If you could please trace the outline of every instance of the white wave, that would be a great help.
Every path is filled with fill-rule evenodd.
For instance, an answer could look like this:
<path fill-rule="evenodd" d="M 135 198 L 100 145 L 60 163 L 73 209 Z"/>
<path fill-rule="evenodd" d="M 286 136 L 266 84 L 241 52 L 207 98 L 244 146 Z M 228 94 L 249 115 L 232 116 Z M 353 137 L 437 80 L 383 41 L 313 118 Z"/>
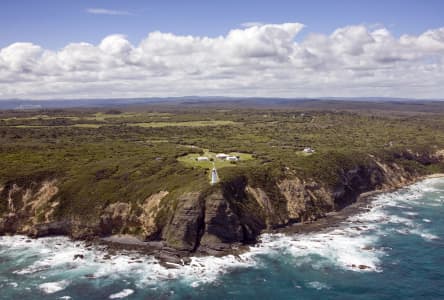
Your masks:
<path fill-rule="evenodd" d="M 313 288 L 319 290 L 326 289 L 330 289 L 330 287 L 326 284 L 321 282 L 315 281 L 307 283 L 308 287 Z"/>
<path fill-rule="evenodd" d="M 25 268 L 24 268 L 20 270 L 17 270 L 12 273 L 16 274 L 21 275 L 31 274 L 47 270 L 48 270 L 52 267 L 49 265 L 45 265 L 38 263 L 37 263 Z"/>
<path fill-rule="evenodd" d="M 252 267 L 256 265 L 257 261 L 254 260 L 253 253 L 249 252 L 239 256 L 230 255 L 222 257 L 213 257 L 209 256 L 203 257 L 191 257 L 191 261 L 190 264 L 179 266 L 173 269 L 168 269 L 161 266 L 156 262 L 151 265 L 148 272 L 144 269 L 140 269 L 136 272 L 140 275 L 141 280 L 138 284 L 142 286 L 155 284 L 160 280 L 166 281 L 164 280 L 178 279 L 191 284 L 196 287 L 202 283 L 206 283 L 214 281 L 221 275 L 226 273 L 235 268 L 241 268 Z"/>
<path fill-rule="evenodd" d="M 410 216 L 416 216 L 420 213 L 414 212 L 403 212 L 403 214 Z"/>
<path fill-rule="evenodd" d="M 327 264 L 332 264 L 345 269 L 356 271 L 379 271 L 380 256 L 384 253 L 380 250 L 376 249 L 372 246 L 376 241 L 374 236 L 364 234 L 360 227 L 353 228 L 341 228 L 322 233 L 318 233 L 292 236 L 278 235 L 263 235 L 261 245 L 253 248 L 253 254 L 257 248 L 260 252 L 271 253 L 281 248 L 292 257 L 296 259 L 294 263 L 298 265 L 309 263 L 315 268 L 320 268 Z M 318 260 L 320 256 L 324 260 Z M 312 259 L 313 255 L 317 256 Z"/>
<path fill-rule="evenodd" d="M 134 293 L 134 290 L 130 289 L 125 289 L 120 292 L 113 294 L 109 296 L 109 299 L 118 299 L 125 298 Z"/>
<path fill-rule="evenodd" d="M 411 229 L 410 233 L 413 234 L 417 235 L 423 238 L 424 240 L 429 241 L 438 240 L 439 238 L 438 236 L 431 233 L 427 231 L 420 228 L 416 228 L 412 230 Z"/>
<path fill-rule="evenodd" d="M 153 256 L 144 256 L 135 252 L 122 252 L 105 259 L 107 252 L 99 248 L 86 249 L 84 243 L 71 241 L 67 238 L 57 237 L 34 239 L 26 242 L 27 238 L 18 236 L 11 236 L 7 237 L 0 237 L 0 245 L 8 247 L 11 254 L 15 253 L 19 256 L 26 252 L 30 252 L 36 255 L 34 262 L 21 269 L 13 272 L 18 275 L 27 275 L 41 272 L 43 274 L 64 272 L 65 276 L 69 276 L 69 272 L 75 272 L 72 276 L 80 274 L 91 276 L 96 278 L 105 277 L 120 278 L 137 276 L 139 286 L 153 285 L 175 279 L 197 284 L 214 281 L 220 275 L 234 268 L 254 266 L 257 262 L 252 257 L 252 253 L 246 253 L 241 256 L 230 255 L 222 257 L 192 257 L 190 264 L 177 265 L 176 268 L 164 268 Z M 84 258 L 74 260 L 75 254 L 82 254 Z"/>
<path fill-rule="evenodd" d="M 39 289 L 43 291 L 44 293 L 49 294 L 55 293 L 65 289 L 70 283 L 70 282 L 66 280 L 61 280 L 63 281 L 54 282 L 50 282 L 44 283 L 39 285 Z"/>
<path fill-rule="evenodd" d="M 26 249 L 40 258 L 32 264 L 20 270 L 14 271 L 15 274 L 24 275 L 53 270 L 63 266 L 64 267 L 69 267 L 69 269 L 74 269 L 82 265 L 83 261 L 78 259 L 74 260 L 75 255 L 80 254 L 85 256 L 87 252 L 83 242 L 73 242 L 67 238 L 63 237 L 52 237 L 50 238 L 35 239 L 30 242 L 26 242 Z M 21 238 L 17 241 L 11 240 L 9 243 L 12 250 L 23 250 L 24 246 Z"/>

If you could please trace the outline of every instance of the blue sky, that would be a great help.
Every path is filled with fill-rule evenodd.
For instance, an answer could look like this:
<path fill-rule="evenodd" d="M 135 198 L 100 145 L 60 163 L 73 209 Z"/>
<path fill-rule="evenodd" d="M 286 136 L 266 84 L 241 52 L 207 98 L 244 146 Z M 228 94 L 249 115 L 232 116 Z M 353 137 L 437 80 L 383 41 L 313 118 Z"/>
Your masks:
<path fill-rule="evenodd" d="M 299 22 L 308 26 L 298 38 L 302 38 L 306 32 L 330 33 L 337 28 L 353 24 L 383 24 L 395 35 L 406 34 L 419 34 L 426 30 L 444 26 L 444 0 L 387 0 L 383 1 L 373 0 L 344 0 L 330 1 L 312 0 L 298 1 L 294 0 L 254 1 L 234 1 L 230 0 L 218 1 L 184 1 L 96 0 L 35 0 L 1 0 L 0 5 L 0 48 L 18 41 L 32 42 L 50 49 L 58 49 L 71 42 L 85 41 L 96 44 L 105 36 L 115 33 L 125 34 L 132 43 L 137 43 L 150 32 L 157 30 L 164 32 L 170 32 L 180 35 L 215 36 L 222 35 L 246 22 L 280 23 L 289 22 Z M 120 15 L 92 14 L 86 11 L 91 8 L 99 8 L 129 13 Z"/>

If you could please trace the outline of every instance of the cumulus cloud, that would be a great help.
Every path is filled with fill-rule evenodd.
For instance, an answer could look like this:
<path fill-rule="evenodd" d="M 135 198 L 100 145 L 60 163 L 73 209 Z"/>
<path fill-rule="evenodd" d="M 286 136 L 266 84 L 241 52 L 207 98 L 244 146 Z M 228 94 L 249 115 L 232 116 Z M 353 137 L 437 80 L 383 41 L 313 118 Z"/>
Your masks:
<path fill-rule="evenodd" d="M 245 22 L 241 24 L 241 26 L 246 28 L 251 27 L 257 26 L 261 26 L 265 23 L 259 22 Z"/>
<path fill-rule="evenodd" d="M 117 34 L 109 35 L 96 45 L 88 43 L 72 43 L 56 51 L 44 48 L 31 43 L 14 43 L 0 50 L 0 98 L 64 98 L 174 96 L 197 94 L 204 95 L 301 97 L 334 96 L 379 96 L 441 98 L 444 94 L 444 28 L 432 29 L 416 36 L 410 35 L 395 36 L 385 27 L 372 28 L 362 25 L 348 26 L 336 29 L 330 34 L 308 33 L 303 40 L 296 42 L 295 38 L 305 27 L 299 23 L 279 24 L 253 24 L 241 29 L 233 29 L 223 36 L 211 37 L 177 35 L 172 33 L 152 32 L 137 44 L 132 44 L 125 35 Z"/>

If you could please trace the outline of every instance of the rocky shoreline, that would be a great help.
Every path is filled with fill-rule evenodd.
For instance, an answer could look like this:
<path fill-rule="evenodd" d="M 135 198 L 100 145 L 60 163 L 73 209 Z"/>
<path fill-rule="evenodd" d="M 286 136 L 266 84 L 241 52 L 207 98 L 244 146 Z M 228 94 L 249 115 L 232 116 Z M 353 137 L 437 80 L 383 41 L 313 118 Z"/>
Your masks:
<path fill-rule="evenodd" d="M 277 229 L 269 230 L 264 230 L 263 233 L 281 233 L 290 235 L 293 234 L 305 234 L 325 231 L 338 226 L 349 217 L 369 210 L 369 206 L 376 195 L 395 191 L 420 181 L 431 178 L 440 178 L 444 177 L 444 173 L 438 173 L 424 176 L 420 176 L 407 182 L 403 185 L 394 187 L 381 189 L 363 193 L 358 196 L 357 201 L 352 204 L 345 207 L 339 211 L 330 212 L 323 217 L 313 221 L 302 223 L 297 223 Z M 106 245 L 110 251 L 114 252 L 124 250 L 131 250 L 138 251 L 144 254 L 153 255 L 166 267 L 174 267 L 175 264 L 181 264 L 189 262 L 191 256 L 210 255 L 216 256 L 233 255 L 239 255 L 249 250 L 249 246 L 240 244 L 235 247 L 210 254 L 197 252 L 193 253 L 181 251 L 171 248 L 165 248 L 162 242 L 144 242 L 139 240 L 134 236 L 123 235 L 100 239 L 97 242 L 102 245 Z"/>
<path fill-rule="evenodd" d="M 433 174 L 419 177 L 406 183 L 404 185 L 391 188 L 388 188 L 367 192 L 360 194 L 356 202 L 346 207 L 339 211 L 331 212 L 324 217 L 312 222 L 293 224 L 287 227 L 276 230 L 272 230 L 266 231 L 270 233 L 298 234 L 303 234 L 323 231 L 335 227 L 348 218 L 352 216 L 369 210 L 369 206 L 376 195 L 393 192 L 420 181 L 432 178 L 440 178 L 444 177 L 444 173 Z"/>

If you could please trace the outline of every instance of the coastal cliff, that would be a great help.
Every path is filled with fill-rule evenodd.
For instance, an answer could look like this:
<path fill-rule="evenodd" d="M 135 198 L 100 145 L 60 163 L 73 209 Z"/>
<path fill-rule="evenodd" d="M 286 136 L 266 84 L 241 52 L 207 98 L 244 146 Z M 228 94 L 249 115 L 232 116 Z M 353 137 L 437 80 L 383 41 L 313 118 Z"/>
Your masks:
<path fill-rule="evenodd" d="M 31 178 L 23 178 L 10 181 L 0 187 L 0 203 L 3 212 L 0 218 L 0 234 L 23 234 L 35 237 L 54 235 L 67 235 L 77 239 L 95 239 L 120 234 L 130 234 L 138 237 L 139 241 L 160 242 L 161 248 L 182 253 L 223 254 L 243 245 L 255 243 L 260 233 L 265 230 L 282 228 L 292 224 L 311 222 L 322 218 L 330 212 L 338 211 L 357 201 L 360 194 L 371 191 L 398 188 L 413 182 L 430 171 L 423 167 L 434 166 L 439 170 L 443 169 L 444 152 L 426 153 L 405 151 L 397 154 L 397 160 L 388 160 L 369 155 L 366 161 L 349 168 L 342 168 L 337 172 L 335 180 L 329 183 L 309 177 L 303 177 L 285 170 L 279 175 L 265 182 L 257 180 L 248 173 L 232 176 L 218 184 L 204 189 L 180 193 L 173 191 L 159 191 L 150 195 L 136 203 L 128 203 L 123 200 L 110 203 L 103 207 L 95 218 L 84 218 L 74 210 L 60 214 L 60 201 L 57 196 L 60 191 L 59 181 L 57 177 L 42 175 Z"/>

